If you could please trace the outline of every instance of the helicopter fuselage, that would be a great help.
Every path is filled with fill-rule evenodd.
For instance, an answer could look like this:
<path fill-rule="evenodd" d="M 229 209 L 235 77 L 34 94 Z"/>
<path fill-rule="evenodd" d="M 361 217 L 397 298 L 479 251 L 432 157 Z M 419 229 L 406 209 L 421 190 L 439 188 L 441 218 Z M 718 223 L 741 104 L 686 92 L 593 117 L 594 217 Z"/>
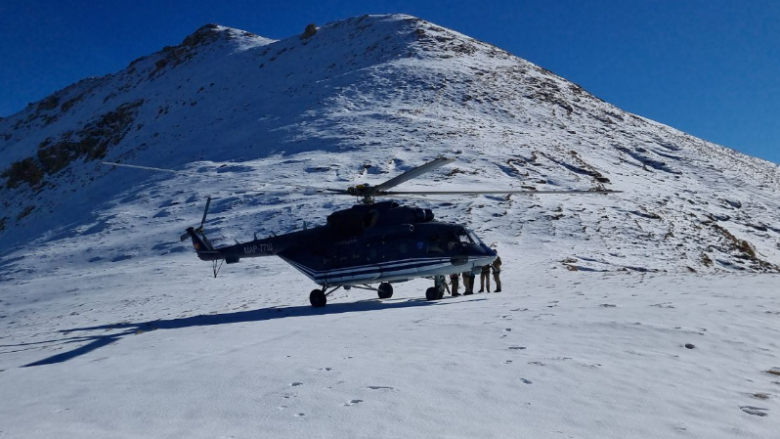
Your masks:
<path fill-rule="evenodd" d="M 462 225 L 435 221 L 432 211 L 408 206 L 400 206 L 394 202 L 384 202 L 368 205 L 357 205 L 330 215 L 326 225 L 216 249 L 210 249 L 192 232 L 193 243 L 201 260 L 224 260 L 228 263 L 235 263 L 244 258 L 277 255 L 319 285 L 326 286 L 347 286 L 389 282 L 400 282 L 421 277 L 430 277 L 474 271 L 493 262 L 497 255 L 471 231 Z"/>

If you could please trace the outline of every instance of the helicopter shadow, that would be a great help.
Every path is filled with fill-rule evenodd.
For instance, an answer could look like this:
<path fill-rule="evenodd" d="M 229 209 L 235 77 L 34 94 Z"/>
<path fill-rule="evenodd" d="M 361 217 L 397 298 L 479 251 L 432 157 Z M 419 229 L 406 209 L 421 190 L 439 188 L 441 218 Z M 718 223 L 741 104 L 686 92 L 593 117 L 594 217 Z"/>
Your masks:
<path fill-rule="evenodd" d="M 396 310 L 409 308 L 429 306 L 440 306 L 450 304 L 446 301 L 429 301 L 421 298 L 390 302 L 373 299 L 355 302 L 330 304 L 323 308 L 314 308 L 310 306 L 274 307 L 220 314 L 209 314 L 165 320 L 154 320 L 143 322 L 132 322 L 82 327 L 58 331 L 67 335 L 78 332 L 105 331 L 119 330 L 121 332 L 99 335 L 79 335 L 62 339 L 12 345 L 0 345 L 0 347 L 21 347 L 39 345 L 52 346 L 87 342 L 72 350 L 54 355 L 21 367 L 29 367 L 62 363 L 89 353 L 116 342 L 127 336 L 136 335 L 158 330 L 166 330 L 272 320 L 349 313 Z M 480 301 L 486 299 L 471 299 L 467 301 Z"/>

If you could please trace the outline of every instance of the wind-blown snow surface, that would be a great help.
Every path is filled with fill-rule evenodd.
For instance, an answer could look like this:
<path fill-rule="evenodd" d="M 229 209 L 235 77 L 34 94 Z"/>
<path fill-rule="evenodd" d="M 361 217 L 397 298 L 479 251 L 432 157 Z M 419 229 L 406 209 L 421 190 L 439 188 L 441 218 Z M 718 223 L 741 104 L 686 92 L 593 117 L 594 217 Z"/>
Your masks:
<path fill-rule="evenodd" d="M 540 277 L 517 268 L 519 260 L 507 255 L 504 292 L 426 302 L 421 296 L 427 281 L 397 284 L 394 299 L 380 301 L 361 291 L 338 292 L 326 308 L 312 309 L 302 291 L 308 284 L 277 260 L 259 265 L 252 263 L 216 280 L 203 277 L 202 267 L 185 254 L 158 261 L 135 262 L 31 279 L 5 291 L 0 322 L 0 438 L 271 437 L 395 437 L 774 438 L 780 430 L 780 375 L 778 275 L 689 275 L 621 273 L 572 273 L 561 269 Z"/>
<path fill-rule="evenodd" d="M 409 16 L 364 16 L 325 25 L 313 36 L 273 41 L 235 29 L 207 25 L 178 45 L 138 60 L 114 75 L 84 80 L 0 122 L 0 407 L 0 437 L 616 437 L 775 437 L 780 430 L 777 275 L 746 272 L 777 271 L 780 258 L 779 167 L 712 144 L 616 108 L 562 78 L 489 45 Z M 505 292 L 432 302 L 421 301 L 428 280 L 397 284 L 394 298 L 380 303 L 369 291 L 338 291 L 325 309 L 310 309 L 306 296 L 314 285 L 277 258 L 250 259 L 223 268 L 217 280 L 177 237 L 200 219 L 206 195 L 214 197 L 206 231 L 218 245 L 322 223 L 326 215 L 354 201 L 283 189 L 282 184 L 344 188 L 361 182 L 378 183 L 442 154 L 459 161 L 403 188 L 524 188 L 541 190 L 605 188 L 624 192 L 615 196 L 485 197 L 414 201 L 446 220 L 469 224 L 485 241 L 497 243 L 505 265 Z M 100 166 L 100 159 L 186 170 L 203 178 Z"/>

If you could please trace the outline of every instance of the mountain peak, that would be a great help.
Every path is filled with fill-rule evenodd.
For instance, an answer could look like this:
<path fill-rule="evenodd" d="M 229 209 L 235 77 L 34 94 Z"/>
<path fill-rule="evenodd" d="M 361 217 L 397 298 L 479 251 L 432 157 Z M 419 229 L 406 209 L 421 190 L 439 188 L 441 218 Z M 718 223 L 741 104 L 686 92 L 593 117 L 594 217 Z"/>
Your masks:
<path fill-rule="evenodd" d="M 196 31 L 189 35 L 182 41 L 181 45 L 191 47 L 195 47 L 202 44 L 206 44 L 214 41 L 227 32 L 227 28 L 211 23 L 209 23 L 197 29 Z"/>
<path fill-rule="evenodd" d="M 508 53 L 491 45 L 474 39 L 468 36 L 447 28 L 442 27 L 417 17 L 405 14 L 389 14 L 385 15 L 365 15 L 329 23 L 322 27 L 323 31 L 334 33 L 338 31 L 346 31 L 348 39 L 371 40 L 374 47 L 380 47 L 385 44 L 402 43 L 407 44 L 402 48 L 408 52 L 403 55 L 412 56 L 410 52 L 415 55 L 428 58 L 441 58 L 445 59 L 467 55 L 472 55 L 478 52 L 483 51 L 491 57 L 510 57 Z"/>
<path fill-rule="evenodd" d="M 273 40 L 259 36 L 251 32 L 235 28 L 225 26 L 213 23 L 209 23 L 200 27 L 194 32 L 186 37 L 179 46 L 183 46 L 193 48 L 214 43 L 221 40 L 226 41 L 241 39 L 250 39 L 259 40 L 265 43 L 273 41 Z"/>

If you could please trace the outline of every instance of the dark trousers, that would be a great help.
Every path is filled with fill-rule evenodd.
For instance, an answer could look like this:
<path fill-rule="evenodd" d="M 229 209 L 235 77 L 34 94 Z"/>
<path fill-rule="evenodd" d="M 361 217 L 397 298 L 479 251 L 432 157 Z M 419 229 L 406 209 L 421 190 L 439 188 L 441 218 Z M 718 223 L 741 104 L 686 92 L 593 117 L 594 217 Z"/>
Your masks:
<path fill-rule="evenodd" d="M 485 286 L 487 285 L 487 292 L 490 292 L 490 274 L 485 272 L 481 272 L 480 276 L 480 280 L 481 284 L 480 292 L 485 290 Z"/>
<path fill-rule="evenodd" d="M 470 273 L 464 273 L 462 274 L 464 287 L 464 292 L 473 292 L 473 285 L 471 285 L 470 278 Z"/>

